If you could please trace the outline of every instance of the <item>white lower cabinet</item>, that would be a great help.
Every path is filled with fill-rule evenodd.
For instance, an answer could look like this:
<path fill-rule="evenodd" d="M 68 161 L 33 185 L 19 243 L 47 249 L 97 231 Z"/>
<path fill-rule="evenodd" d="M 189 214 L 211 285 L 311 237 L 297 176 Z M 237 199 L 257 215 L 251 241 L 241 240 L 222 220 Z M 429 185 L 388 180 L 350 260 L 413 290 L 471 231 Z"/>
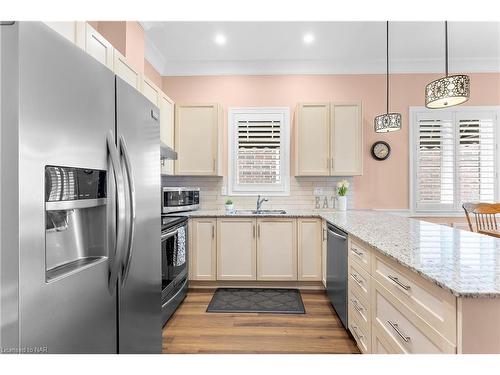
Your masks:
<path fill-rule="evenodd" d="M 322 280 L 322 266 L 323 240 L 322 223 L 321 219 L 311 218 L 298 218 L 297 223 L 298 261 L 298 281 L 318 281 Z"/>
<path fill-rule="evenodd" d="M 217 280 L 257 280 L 256 259 L 256 219 L 252 218 L 219 218 L 217 221 Z"/>
<path fill-rule="evenodd" d="M 452 295 L 414 274 L 377 252 L 372 251 L 360 241 L 351 238 L 349 242 L 348 257 L 348 316 L 349 328 L 361 352 L 366 353 L 397 354 L 395 353 L 421 354 L 456 353 L 456 336 L 453 329 L 456 325 L 456 301 Z"/>
<path fill-rule="evenodd" d="M 190 249 L 189 260 L 189 274 L 191 280 L 216 280 L 216 227 L 217 223 L 215 218 L 198 218 L 190 220 L 189 226 Z"/>
<path fill-rule="evenodd" d="M 296 230 L 296 220 L 292 218 L 285 218 L 281 219 L 271 218 L 269 219 L 257 219 L 257 280 L 268 281 L 277 280 L 284 281 L 297 280 L 297 253 Z"/>

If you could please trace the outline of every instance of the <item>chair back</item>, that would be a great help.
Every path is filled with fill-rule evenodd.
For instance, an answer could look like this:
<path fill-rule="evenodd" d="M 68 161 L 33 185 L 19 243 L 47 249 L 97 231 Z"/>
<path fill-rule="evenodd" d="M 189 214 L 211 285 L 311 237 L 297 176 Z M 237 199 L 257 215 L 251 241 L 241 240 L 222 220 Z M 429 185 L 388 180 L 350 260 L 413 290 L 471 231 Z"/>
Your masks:
<path fill-rule="evenodd" d="M 471 231 L 475 232 L 488 231 L 498 231 L 498 226 L 496 216 L 496 214 L 500 214 L 500 204 L 494 203 L 493 204 L 487 203 L 464 203 L 462 206 L 465 212 L 466 218 Z M 475 230 L 473 227 L 473 222 L 475 225 Z"/>

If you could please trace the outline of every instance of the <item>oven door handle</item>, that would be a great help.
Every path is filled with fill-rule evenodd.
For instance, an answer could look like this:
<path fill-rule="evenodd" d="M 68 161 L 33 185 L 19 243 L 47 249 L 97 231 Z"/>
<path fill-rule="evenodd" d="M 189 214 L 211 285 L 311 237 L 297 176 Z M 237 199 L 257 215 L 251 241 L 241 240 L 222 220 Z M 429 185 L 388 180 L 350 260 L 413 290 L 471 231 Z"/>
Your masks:
<path fill-rule="evenodd" d="M 184 228 L 186 232 L 187 230 L 187 225 L 185 224 L 178 226 L 174 229 L 165 233 L 162 233 L 161 238 L 161 240 L 163 240 L 174 235 L 178 232 L 180 228 Z"/>
<path fill-rule="evenodd" d="M 167 305 L 173 300 L 181 293 L 185 286 L 188 282 L 188 279 L 186 278 L 182 285 L 179 289 L 175 294 L 174 296 L 173 296 L 166 302 L 161 306 L 163 306 Z"/>

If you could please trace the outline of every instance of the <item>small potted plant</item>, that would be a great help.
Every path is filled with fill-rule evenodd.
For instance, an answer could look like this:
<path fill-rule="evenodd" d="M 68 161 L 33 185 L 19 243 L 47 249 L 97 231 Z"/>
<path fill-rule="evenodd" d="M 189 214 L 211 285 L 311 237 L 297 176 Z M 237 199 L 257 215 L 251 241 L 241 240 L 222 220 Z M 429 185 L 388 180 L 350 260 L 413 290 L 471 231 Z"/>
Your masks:
<path fill-rule="evenodd" d="M 349 187 L 349 183 L 348 181 L 344 179 L 344 180 L 338 182 L 337 185 L 337 195 L 336 199 L 337 203 L 336 206 L 337 210 L 342 211 L 346 211 L 347 205 L 346 197 L 347 191 Z"/>
<path fill-rule="evenodd" d="M 234 210 L 234 205 L 232 200 L 231 199 L 227 199 L 225 203 L 225 205 L 226 211 L 230 212 Z"/>

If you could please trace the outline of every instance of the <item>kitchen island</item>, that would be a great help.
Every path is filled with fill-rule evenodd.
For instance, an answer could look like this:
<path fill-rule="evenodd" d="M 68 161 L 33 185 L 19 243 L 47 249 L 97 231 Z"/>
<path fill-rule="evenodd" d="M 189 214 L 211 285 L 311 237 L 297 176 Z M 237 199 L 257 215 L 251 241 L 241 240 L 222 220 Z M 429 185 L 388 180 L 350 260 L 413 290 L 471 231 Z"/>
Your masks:
<path fill-rule="evenodd" d="M 191 218 L 236 219 L 274 218 L 278 220 L 291 219 L 318 219 L 336 226 L 349 234 L 349 327 L 362 351 L 366 352 L 449 353 L 500 353 L 500 239 L 399 216 L 383 214 L 378 212 L 355 210 L 344 212 L 303 211 L 277 215 L 248 215 L 228 214 L 223 211 L 201 211 L 187 213 Z"/>

